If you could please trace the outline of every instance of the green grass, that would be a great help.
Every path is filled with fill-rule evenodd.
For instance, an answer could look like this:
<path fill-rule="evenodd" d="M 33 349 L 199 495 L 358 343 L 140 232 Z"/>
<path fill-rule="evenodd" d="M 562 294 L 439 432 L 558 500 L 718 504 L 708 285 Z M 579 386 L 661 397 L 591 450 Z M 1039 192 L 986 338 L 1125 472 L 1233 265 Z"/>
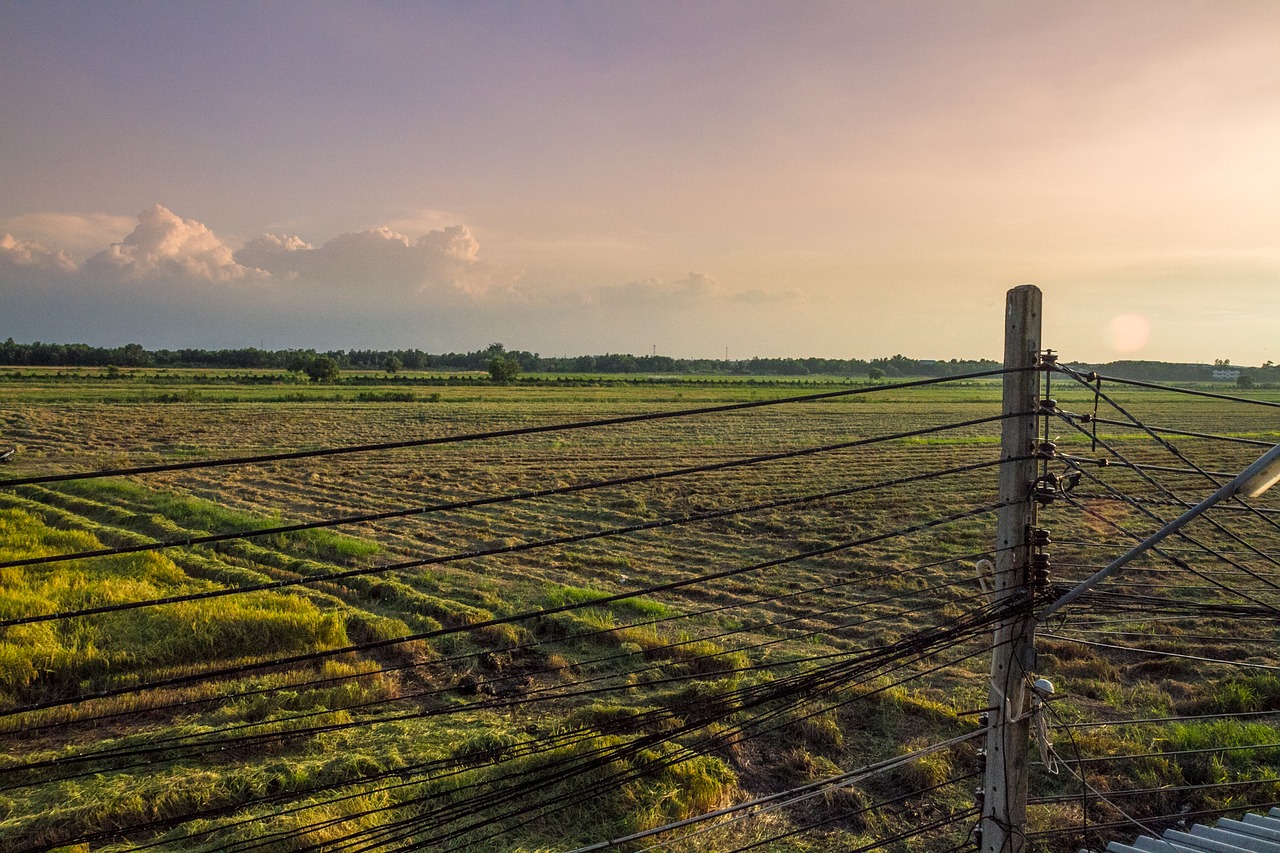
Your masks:
<path fill-rule="evenodd" d="M 467 847 L 495 853 L 564 849 L 808 782 L 972 730 L 988 698 L 984 657 L 935 670 L 937 659 L 837 692 L 808 708 L 773 707 L 775 727 L 750 740 L 731 734 L 747 716 L 723 692 L 772 683 L 807 655 L 857 654 L 977 606 L 973 563 L 933 564 L 991 547 L 989 518 L 655 595 L 639 595 L 517 624 L 472 628 L 494 617 L 570 605 L 720 569 L 752 565 L 936 517 L 994 498 L 994 471 L 575 544 L 60 622 L 0 629 L 0 708 L 286 654 L 450 628 L 450 635 L 304 665 L 51 708 L 0 720 L 0 774 L 34 784 L 0 793 L 0 851 L 212 807 L 226 811 L 199 824 L 119 837 L 95 849 L 123 849 L 158 837 L 160 850 L 219 850 L 234 841 L 299 830 L 323 817 L 346 820 L 308 836 L 315 843 L 462 798 L 468 784 L 502 791 L 512 773 L 653 735 L 711 708 L 715 720 L 669 743 L 628 753 L 609 766 L 618 771 L 664 765 L 615 787 L 592 770 L 544 793 L 597 794 L 565 814 L 494 819 L 506 834 Z M 0 490 L 0 559 L 127 545 L 545 489 L 871 436 L 990 415 L 998 405 L 999 385 L 988 382 L 862 395 L 718 416 L 361 455 Z M 397 381 L 331 386 L 256 384 L 222 372 L 67 378 L 27 370 L 19 381 L 1 379 L 0 444 L 20 447 L 5 477 L 473 433 L 840 389 L 843 381 L 645 383 L 578 377 L 578 383 L 434 385 Z M 0 618 L 298 579 L 652 522 L 991 459 L 998 444 L 998 424 L 814 457 L 621 488 L 406 519 L 0 572 Z M 1054 709 L 1073 721 L 1275 709 L 1276 679 L 1045 640 L 1039 666 L 1069 698 Z M 971 750 L 938 755 L 812 803 L 674 844 L 678 850 L 725 849 L 835 814 L 826 832 L 801 834 L 771 849 L 815 852 L 858 847 L 971 800 L 968 782 L 879 815 L 855 810 L 977 768 Z M 1054 741 L 1061 754 L 1157 753 L 1119 767 L 1096 765 L 1090 782 L 1117 788 L 1261 778 L 1271 771 L 1275 727 L 1256 722 L 1082 730 Z M 1138 618 L 1079 636 L 1260 663 L 1276 663 L 1271 623 L 1187 625 Z M 137 768 L 98 758 L 76 779 L 45 778 L 15 766 L 92 749 L 130 749 L 183 737 L 281 732 L 323 721 L 331 730 Z M 1143 530 L 1142 514 L 1109 504 L 1087 518 L 1060 502 L 1045 510 L 1060 583 L 1128 540 L 1103 519 Z M 1273 413 L 1153 391 L 1127 391 L 1123 400 L 1155 424 L 1267 439 L 1277 434 Z M 1173 579 L 1142 563 L 1116 579 L 1142 594 L 1223 600 L 1201 580 Z M 1185 452 L 1215 470 L 1237 467 L 1254 451 L 1186 440 Z M 331 786 L 351 798 L 290 814 L 248 800 L 275 790 L 294 806 L 320 802 L 311 786 Z M 1137 431 L 1108 428 L 1102 437 L 1143 459 L 1166 462 Z M 1127 802 L 1142 816 L 1223 800 L 1164 796 Z M 582 742 L 537 756 L 528 747 L 554 732 L 581 732 Z M 1062 407 L 1091 412 L 1092 394 L 1054 382 Z M 1073 805 L 1033 809 L 1033 827 L 1071 820 Z M 1038 773 L 1035 794 L 1071 793 L 1072 780 Z M 1093 452 L 1086 437 L 1055 423 L 1060 442 L 1082 456 Z M 1163 753 L 1193 742 L 1216 751 L 1186 762 Z M 363 777 L 404 772 L 403 787 L 380 791 Z M 453 762 L 452 769 L 415 775 L 403 770 L 423 761 Z M 534 702 L 537 691 L 595 690 L 573 698 Z M 633 722 L 662 709 L 688 709 L 658 725 Z M 1134 489 L 1134 474 L 1103 468 L 1107 481 Z M 918 849 L 946 849 L 960 842 L 958 829 Z M 1260 523 L 1246 529 L 1271 551 L 1274 534 Z M 92 727 L 84 720 L 106 712 L 123 715 Z M 514 704 L 492 711 L 483 704 L 504 695 Z M 713 750 L 696 747 L 711 734 L 724 735 Z M 194 827 L 213 830 L 197 841 L 183 839 Z"/>

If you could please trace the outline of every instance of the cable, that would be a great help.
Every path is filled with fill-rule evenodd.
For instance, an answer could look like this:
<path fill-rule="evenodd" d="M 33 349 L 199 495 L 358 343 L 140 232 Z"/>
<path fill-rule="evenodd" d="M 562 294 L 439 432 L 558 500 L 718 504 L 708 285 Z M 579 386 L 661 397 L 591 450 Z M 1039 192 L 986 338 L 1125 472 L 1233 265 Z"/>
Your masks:
<path fill-rule="evenodd" d="M 1152 425 L 1147 425 L 1146 428 L 1154 432 L 1164 435 L 1175 435 L 1183 437 L 1200 438 L 1230 443 L 1234 443 L 1267 448 L 1273 446 L 1276 442 L 1250 438 L 1242 436 L 1234 436 L 1230 434 L 1218 434 L 1192 431 Z M 1111 426 L 1128 427 L 1134 425 L 1130 422 L 1093 417 L 1092 422 Z"/>
<path fill-rule="evenodd" d="M 1107 395 L 1101 393 L 1100 382 L 1094 390 L 1096 395 L 1106 400 L 1110 406 L 1128 418 L 1161 446 L 1174 455 L 1185 464 L 1192 465 L 1217 488 L 1222 485 L 1215 477 L 1206 472 L 1189 459 L 1171 443 L 1149 429 L 1122 407 Z M 1248 542 L 1231 533 L 1215 521 L 1206 518 L 1216 529 L 1248 548 L 1252 549 Z M 1280 524 L 1262 513 L 1255 513 L 1258 517 L 1276 529 L 1280 531 Z M 1087 386 L 1082 377 L 1067 368 L 1063 370 L 1070 375 Z M 1237 495 L 1232 498 L 1241 505 L 1252 509 L 1251 505 Z M 1109 452 L 1124 459 L 1123 454 L 1119 454 L 1115 449 L 1107 446 Z M 1161 488 L 1171 497 L 1177 497 L 1171 491 Z M 1154 485 L 1160 485 L 1149 477 L 1143 476 Z M 1064 418 L 1074 426 L 1074 422 L 1068 418 Z M 1249 570 L 1240 567 L 1244 572 Z M 1278 402 L 1275 406 L 1280 406 Z"/>
<path fill-rule="evenodd" d="M 1126 796 L 1145 796 L 1155 794 L 1167 794 L 1235 788 L 1255 785 L 1280 783 L 1280 777 L 1270 777 L 1270 778 L 1190 785 L 1168 786 L 1141 789 L 1119 790 L 1106 790 L 1107 798 Z M 1073 794 L 1063 796 L 1049 796 L 1029 798 L 1028 805 L 1048 805 L 1078 800 Z"/>
<path fill-rule="evenodd" d="M 1280 672 L 1280 666 L 1252 663 L 1163 651 L 1147 649 L 1136 647 L 1102 643 L 1050 633 L 1042 633 L 1041 636 L 1052 639 L 1106 649 L 1131 652 L 1163 657 L 1183 659 L 1206 663 L 1219 664 L 1244 668 Z"/>
<path fill-rule="evenodd" d="M 1191 819 L 1209 817 L 1220 817 L 1227 814 L 1237 813 L 1252 809 L 1265 809 L 1280 806 L 1280 799 L 1266 802 L 1247 804 L 1233 803 L 1222 808 L 1191 811 L 1184 811 L 1144 817 L 1146 824 L 1160 824 L 1173 825 L 1182 824 Z M 1027 834 L 1029 839 L 1040 840 L 1058 837 L 1074 832 L 1074 828 L 1061 828 L 1031 832 Z M 1133 821 L 1126 819 L 1107 823 L 1093 823 L 1094 830 L 1129 828 Z"/>
<path fill-rule="evenodd" d="M 4 561 L 0 561 L 0 569 L 40 565 L 75 560 L 157 551 L 175 547 L 187 547 L 387 520 L 496 505 L 525 500 L 565 495 L 716 471 L 866 445 L 918 435 L 920 431 L 905 433 L 758 456 L 598 481 L 418 507 L 243 531 L 195 536 L 169 540 Z M 739 510 L 745 512 L 774 508 L 800 502 L 843 496 L 874 488 L 902 485 L 937 476 L 969 472 L 1015 460 L 999 460 L 937 472 L 887 480 L 880 484 L 830 492 L 819 495 L 781 500 Z M 974 421 L 924 429 L 924 433 L 975 425 Z M 7 620 L 0 623 L 0 627 L 23 623 Z"/>
<path fill-rule="evenodd" d="M 262 669 L 324 659 L 356 651 L 363 651 L 475 630 L 496 625 L 507 624 L 680 588 L 761 570 L 903 536 L 997 511 L 1002 504 L 993 504 L 891 531 L 750 565 L 631 590 L 574 603 L 485 620 L 464 626 L 446 627 L 395 638 L 294 655 L 263 662 L 209 670 L 204 672 L 161 679 L 142 684 L 96 691 L 69 698 L 47 700 L 0 711 L 0 718 L 97 699 L 239 674 Z"/>
<path fill-rule="evenodd" d="M 357 720 L 312 728 L 292 728 L 231 739 L 220 739 L 216 736 L 237 730 L 263 728 L 267 726 L 288 726 L 301 720 L 329 716 L 340 711 L 347 713 L 372 707 L 428 698 L 457 690 L 455 685 L 330 709 L 307 712 L 260 722 L 243 723 L 190 735 L 147 741 L 147 746 L 83 752 L 42 761 L 11 765 L 5 768 L 9 774 L 121 758 L 129 758 L 173 752 L 181 748 L 207 746 L 203 752 L 184 752 L 167 755 L 164 761 L 174 761 L 228 749 L 242 749 L 249 745 L 308 736 L 340 729 L 438 715 L 412 711 L 388 717 Z M 765 663 L 709 673 L 695 666 L 699 662 L 799 641 L 822 634 L 839 632 L 884 618 L 875 616 L 861 620 L 700 655 L 686 659 L 666 659 L 625 673 L 628 683 L 605 689 L 634 690 L 633 680 L 644 673 L 672 666 L 694 667 L 688 675 L 641 683 L 646 686 L 712 677 L 725 674 L 738 674 L 756 669 L 779 667 L 822 659 L 818 656 Z M 802 614 L 778 621 L 742 627 L 708 636 L 692 638 L 637 652 L 626 652 L 578 662 L 572 666 L 580 667 L 642 655 L 649 657 L 689 644 L 710 642 L 739 633 L 779 627 L 788 623 L 930 592 L 972 582 L 963 579 L 868 601 L 854 601 L 818 613 Z M 572 691 L 555 692 L 552 686 L 524 693 L 516 699 L 520 704 L 598 694 L 599 689 L 582 690 L 583 685 L 623 676 L 611 672 L 600 676 L 574 681 Z M 923 613 L 984 597 L 979 593 L 963 599 L 942 601 L 928 606 L 895 613 L 896 618 Z M 514 678 L 526 679 L 536 675 L 559 673 L 568 665 L 538 672 L 524 671 L 494 678 L 480 684 L 480 688 Z M 39 784 L 82 777 L 101 771 L 93 769 L 53 778 L 40 779 Z M 474 711 L 478 707 L 504 707 L 474 703 L 448 712 Z M 31 786 L 19 783 L 0 786 L 0 791 Z M 141 765 L 130 764 L 112 769 L 123 770 Z M 155 764 L 154 758 L 143 765 Z"/>
<path fill-rule="evenodd" d="M 1125 720 L 1109 720 L 1071 723 L 1060 723 L 1055 727 L 1066 729 L 1107 727 L 1166 723 L 1178 723 L 1211 720 L 1268 716 L 1280 714 L 1280 710 L 1274 709 L 1243 712 L 1225 712 L 1208 714 L 1135 719 Z"/>
<path fill-rule="evenodd" d="M 854 783 L 941 750 L 950 748 L 986 734 L 985 730 L 978 730 L 913 752 L 797 787 L 697 816 L 633 834 L 573 849 L 565 853 L 591 853 L 616 847 L 713 819 L 768 805 L 769 809 L 759 809 L 757 813 L 795 804 L 804 800 L 825 794 L 829 788 Z M 958 779 L 934 786 L 929 790 L 959 781 Z M 961 779 L 974 775 L 969 774 Z"/>
<path fill-rule="evenodd" d="M 953 666 L 958 662 L 966 660 L 966 658 L 973 657 L 975 653 L 969 653 L 954 660 L 944 662 L 930 670 L 935 671 L 943 669 L 948 666 Z M 933 629 L 936 630 L 942 630 L 943 644 L 945 644 L 948 631 L 955 631 L 954 626 L 949 629 Z M 861 699 L 868 698 L 870 694 L 860 694 L 854 699 Z M 788 681 L 793 681 L 800 676 L 788 676 Z M 813 697 L 814 693 L 812 688 L 810 688 L 808 693 L 804 694 Z M 887 685 L 878 690 L 873 690 L 872 694 L 875 693 L 881 692 L 882 689 L 887 689 Z M 867 670 L 867 666 L 863 665 L 864 666 L 859 666 L 859 670 Z M 729 734 L 724 735 L 724 738 L 728 738 L 728 736 L 733 736 L 731 730 Z M 906 643 L 905 646 L 909 647 L 911 643 Z M 850 701 L 848 701 L 836 704 L 844 704 Z"/>
<path fill-rule="evenodd" d="M 1003 368 L 949 377 L 943 377 L 804 395 L 780 399 L 755 401 L 664 412 L 659 412 L 557 424 L 497 430 L 450 436 L 248 456 L 120 468 L 101 471 L 48 475 L 0 480 L 0 488 L 120 476 L 137 475 L 219 467 L 423 447 L 598 427 L 745 410 L 770 406 L 808 402 L 1001 375 L 1009 371 Z"/>
<path fill-rule="evenodd" d="M 778 596 L 770 595 L 738 601 L 664 617 L 623 624 L 518 644 L 502 651 L 508 654 L 520 653 L 543 645 L 591 638 L 629 629 L 658 625 L 682 619 L 698 617 L 768 602 L 774 603 L 848 586 L 971 560 L 990 555 L 992 551 L 982 551 L 867 576 L 852 577 L 829 584 L 804 588 Z M 376 668 L 368 671 L 240 691 L 201 698 L 185 698 L 175 703 L 155 706 L 149 705 L 142 709 L 116 712 L 56 721 L 39 725 L 24 725 L 21 730 L 28 735 L 50 728 L 99 722 L 139 713 L 150 713 L 177 708 L 187 709 L 193 706 L 217 701 L 244 698 L 285 689 L 306 689 L 418 667 L 418 663 L 406 663 Z M 482 649 L 434 659 L 427 665 L 438 666 L 484 655 L 487 650 Z M 732 632 L 700 638 L 711 641 Z M 882 599 L 865 603 L 878 603 Z M 905 596 L 919 591 L 909 591 Z"/>
<path fill-rule="evenodd" d="M 0 569 L 14 569 L 96 557 L 111 557 L 171 548 L 195 546 L 356 524 L 481 507 L 616 487 L 720 470 L 833 450 L 846 450 L 851 447 L 902 438 L 896 434 L 796 451 L 789 451 L 669 470 L 531 491 L 510 493 L 468 500 L 357 515 L 229 533 L 219 533 L 107 548 L 97 548 L 84 551 L 0 561 Z M 880 483 L 760 504 L 743 508 L 738 512 L 748 512 L 835 497 L 843 497 L 849 494 L 917 482 L 937 476 L 968 473 L 1014 460 L 998 460 L 887 480 Z M 0 621 L 0 628 L 23 622 Z M 966 427 L 974 424 L 954 424 L 945 428 Z M 694 516 L 691 520 L 703 520 L 702 516 Z"/>
<path fill-rule="evenodd" d="M 1168 560 L 1180 568 L 1224 590 L 1235 594 L 1278 613 L 1280 610 L 1219 582 L 1193 568 L 1183 560 L 1170 554 L 1160 547 L 1152 547 L 1152 552 Z M 1269 583 L 1266 579 L 1232 559 L 1192 537 L 1180 530 L 1176 535 L 1185 540 L 1201 547 L 1205 551 L 1254 578 L 1262 581 L 1270 586 L 1280 588 L 1279 584 Z M 1063 494 L 1063 498 L 1077 508 L 1128 536 L 1133 540 L 1141 542 L 1145 537 L 1131 532 L 1116 522 L 1089 509 L 1069 494 Z M 1161 524 L 1166 523 L 1162 518 L 1144 507 L 1139 506 L 1138 509 Z M 1087 471 L 1079 469 L 1083 475 L 1112 490 L 1110 485 L 1103 483 Z"/>
<path fill-rule="evenodd" d="M 820 827 L 839 820 L 846 820 L 853 816 L 880 809 L 886 806 L 899 804 L 909 799 L 947 787 L 980 775 L 975 771 L 928 787 L 850 811 L 841 812 L 784 833 L 755 842 L 755 844 L 776 842 Z M 640 849 L 635 853 L 645 853 L 667 847 L 674 843 L 687 841 L 691 838 L 720 829 L 738 820 L 757 816 L 765 811 L 763 808 L 760 812 L 736 817 L 729 821 L 682 836 L 678 839 L 653 845 Z M 793 801 L 778 803 L 774 808 L 793 805 Z M 578 850 L 595 850 L 595 846 Z M 738 850 L 751 849 L 752 845 Z M 579 853 L 575 850 L 569 853 Z"/>
<path fill-rule="evenodd" d="M 422 567 L 503 554 L 519 553 L 540 548 L 579 543 L 584 541 L 664 528 L 697 521 L 710 520 L 736 514 L 738 509 L 725 509 L 672 519 L 659 519 L 624 526 L 506 546 L 479 549 L 379 566 L 337 571 L 228 589 L 210 590 L 142 601 L 125 602 L 56 613 L 25 616 L 0 621 L 0 628 L 123 611 L 145 607 L 224 597 L 230 595 L 277 589 Z M 683 473 L 700 472 L 819 452 L 834 448 L 842 449 L 935 430 L 928 428 L 894 436 L 862 440 L 802 450 L 677 470 Z M 676 475 L 670 471 L 657 475 L 641 475 L 627 480 L 634 482 Z M 1005 417 L 980 419 L 986 422 Z"/>
<path fill-rule="evenodd" d="M 1255 406 L 1280 408 L 1280 403 L 1182 387 L 1165 385 L 1095 373 L 1096 378 L 1117 384 L 1166 391 L 1181 395 L 1196 396 L 1218 400 L 1242 403 Z M 1079 381 L 1083 381 L 1083 377 L 1079 373 L 1064 366 L 1058 364 L 1057 371 L 1073 377 Z"/>
<path fill-rule="evenodd" d="M 957 622 L 957 624 L 942 626 L 932 629 L 933 640 L 931 640 L 931 646 L 945 646 L 949 642 L 954 645 L 954 640 L 959 634 L 969 630 Z M 1003 608 L 992 608 L 987 617 L 982 618 L 978 613 L 979 620 L 991 624 L 991 620 L 999 620 L 1006 616 Z M 892 647 L 910 648 L 914 646 L 919 646 L 921 634 L 916 634 L 914 637 L 899 643 L 892 644 Z M 435 838 L 427 839 L 420 839 L 420 843 L 433 843 L 445 839 L 445 836 L 435 836 Z M 502 820 L 503 815 L 496 817 L 490 816 L 485 818 L 483 825 L 494 820 Z M 453 838 L 465 830 L 455 830 L 447 838 Z M 944 665 L 933 668 L 940 669 L 944 666 L 954 665 L 957 661 L 949 661 Z M 867 666 L 859 665 L 859 671 L 867 670 Z M 518 809 L 517 813 L 524 813 L 524 809 Z M 964 657 L 973 657 L 972 652 Z M 824 671 L 830 667 L 823 667 Z M 973 623 L 977 625 L 978 621 Z"/>
<path fill-rule="evenodd" d="M 830 711 L 854 701 L 869 698 L 893 687 L 914 679 L 916 675 L 910 675 L 876 689 L 858 695 L 854 699 L 841 702 L 831 708 L 825 709 L 821 712 Z M 366 792 L 362 791 L 332 800 L 323 801 L 299 806 L 279 814 L 285 814 L 324 806 L 336 802 L 354 797 L 360 797 L 372 792 Z M 246 824 L 256 822 L 253 817 L 220 827 L 212 827 L 184 837 L 191 838 L 202 836 L 223 829 L 227 829 Z M 968 653 L 957 658 L 951 659 L 933 667 L 924 674 L 938 671 L 957 664 L 975 656 L 978 653 Z M 273 799 L 279 800 L 292 796 L 300 796 L 319 792 L 316 789 L 277 795 Z M 407 770 L 411 770 L 414 768 L 402 768 L 397 771 L 389 771 L 381 776 L 394 776 L 403 775 Z M 249 804 L 239 804 L 218 810 L 223 812 L 253 804 L 251 800 Z M 407 785 L 421 784 L 417 779 L 397 784 L 395 787 L 401 787 Z M 197 818 L 211 816 L 205 811 L 190 817 Z M 161 842 L 157 841 L 152 844 L 144 845 L 138 849 L 149 848 Z M 344 822 L 348 817 L 333 820 L 337 823 Z M 330 788 L 339 787 L 348 783 L 331 785 Z M 740 728 L 733 728 L 730 733 L 737 732 Z M 702 701 L 695 698 L 693 701 Z M 94 839 L 82 839 L 86 840 L 96 840 Z"/>

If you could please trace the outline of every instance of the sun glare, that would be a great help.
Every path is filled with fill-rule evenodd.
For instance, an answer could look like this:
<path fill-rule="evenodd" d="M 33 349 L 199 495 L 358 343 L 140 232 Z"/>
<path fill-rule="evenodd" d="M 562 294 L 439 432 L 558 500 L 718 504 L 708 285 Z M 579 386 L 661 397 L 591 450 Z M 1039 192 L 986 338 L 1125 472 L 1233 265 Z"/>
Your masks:
<path fill-rule="evenodd" d="M 1107 339 L 1110 346 L 1119 353 L 1134 353 L 1144 348 L 1150 340 L 1151 328 L 1149 321 L 1143 316 L 1139 314 L 1123 314 L 1115 317 L 1110 323 L 1107 330 Z"/>

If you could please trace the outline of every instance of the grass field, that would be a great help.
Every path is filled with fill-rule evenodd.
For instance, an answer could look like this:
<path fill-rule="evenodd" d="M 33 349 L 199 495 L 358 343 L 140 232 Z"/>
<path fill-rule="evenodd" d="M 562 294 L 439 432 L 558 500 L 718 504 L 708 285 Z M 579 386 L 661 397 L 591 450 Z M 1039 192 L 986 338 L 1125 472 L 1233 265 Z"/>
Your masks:
<path fill-rule="evenodd" d="M 862 444 L 856 442 L 998 415 L 999 384 L 979 381 L 713 414 L 386 451 L 0 488 L 0 563 L 400 510 L 405 517 L 0 570 L 0 808 L 0 849 L 316 850 L 343 849 L 567 850 L 829 777 L 974 730 L 987 693 L 987 639 L 976 635 L 827 683 L 815 680 L 826 661 L 850 661 L 924 631 L 957 625 L 983 605 L 974 563 L 994 542 L 994 516 L 945 519 L 995 502 L 995 467 L 941 474 L 998 460 L 998 422 Z M 27 370 L 0 376 L 0 447 L 18 447 L 1 479 L 513 430 L 858 387 L 845 383 L 715 382 L 417 386 L 401 383 L 284 388 L 221 375 L 65 374 Z M 1083 724 L 1145 718 L 1280 710 L 1274 616 L 1184 617 L 1164 610 L 1070 614 L 1040 644 L 1040 667 L 1070 698 L 1053 704 L 1060 721 Z M 1280 731 L 1263 716 L 1073 729 L 1057 748 L 1103 790 L 1168 789 L 1122 801 L 1139 817 L 1277 799 Z M 766 838 L 771 851 L 850 850 L 971 807 L 978 761 L 971 743 L 780 810 L 762 811 L 670 848 L 733 850 Z M 1191 602 L 1274 604 L 1277 538 L 1268 514 L 1239 515 L 1182 547 L 1195 574 L 1152 559 L 1114 583 L 1117 592 Z M 1044 508 L 1041 524 L 1053 530 L 1055 582 L 1082 577 L 1126 547 L 1126 530 L 1152 529 L 1141 508 L 1108 492 L 1169 498 L 1136 472 L 1115 466 L 1089 469 L 1084 509 L 1063 499 Z M 1238 471 L 1260 446 L 1175 436 L 1182 462 L 1134 426 L 1076 426 L 1053 423 L 1060 451 L 1092 458 L 1109 453 L 1172 468 Z M 1150 425 L 1265 442 L 1280 441 L 1277 410 L 1162 391 L 1108 389 Z M 1036 771 L 1033 830 L 1080 822 L 1079 781 Z M 949 849 L 974 825 L 959 819 L 903 849 Z M 1204 477 L 1162 470 L 1158 479 L 1178 496 L 1204 495 Z M 1061 408 L 1091 413 L 1094 395 L 1054 379 Z M 1082 644 L 1081 640 L 1238 661 L 1244 668 Z M 730 461 L 841 443 L 847 447 L 736 466 Z M 633 597 L 624 593 L 716 573 L 726 576 Z M 617 601 L 502 623 L 529 611 L 572 607 L 617 594 Z M 1091 822 L 1119 820 L 1105 803 L 1091 804 Z M 1233 553 L 1237 565 L 1205 558 L 1204 545 Z M 790 679 L 813 686 L 806 692 L 769 694 Z M 650 475 L 650 479 L 595 489 L 588 484 Z M 1077 849 L 1079 837 L 1048 840 L 1053 849 Z M 130 601 L 183 600 L 133 609 Z"/>

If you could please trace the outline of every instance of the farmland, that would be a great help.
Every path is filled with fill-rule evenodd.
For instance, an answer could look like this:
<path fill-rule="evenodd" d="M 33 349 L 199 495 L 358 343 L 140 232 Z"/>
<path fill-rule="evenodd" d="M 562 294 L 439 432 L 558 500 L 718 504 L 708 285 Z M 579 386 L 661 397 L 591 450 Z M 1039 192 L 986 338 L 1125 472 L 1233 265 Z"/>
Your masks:
<path fill-rule="evenodd" d="M 3 479 L 441 439 L 411 447 L 0 488 L 0 562 L 29 564 L 0 569 L 0 849 L 352 849 L 567 850 L 805 785 L 975 731 L 986 700 L 988 631 L 975 566 L 993 542 L 1000 385 L 991 379 L 888 391 L 845 381 L 609 382 L 593 376 L 559 384 L 285 385 L 212 372 L 165 383 L 157 373 L 10 371 L 0 379 L 0 444 L 19 448 Z M 1280 800 L 1280 732 L 1262 716 L 1110 728 L 1093 722 L 1280 709 L 1275 619 L 1239 613 L 1181 621 L 1131 609 L 1094 616 L 1076 611 L 1041 642 L 1041 668 L 1069 697 L 1053 706 L 1093 786 L 1114 791 L 1225 785 L 1124 800 L 1143 816 Z M 671 849 L 853 850 L 935 822 L 921 849 L 948 850 L 968 835 L 978 762 L 973 741 L 780 809 L 759 809 L 696 837 L 664 836 Z M 1182 462 L 1133 426 L 1052 424 L 1063 452 L 1161 464 L 1160 482 L 1181 496 L 1205 492 L 1189 465 L 1235 472 L 1280 436 L 1275 408 L 1123 387 L 1107 390 L 1149 424 L 1243 440 L 1176 439 Z M 1115 588 L 1192 603 L 1274 603 L 1276 529 L 1262 513 L 1204 532 L 1201 545 L 1232 553 L 1244 568 L 1187 556 L 1198 576 L 1152 559 Z M 1088 468 L 1086 507 L 1064 499 L 1044 508 L 1058 583 L 1087 575 L 1152 523 L 1118 494 L 1168 499 L 1132 468 Z M 1080 822 L 1080 785 L 1071 773 L 1038 773 L 1032 826 L 1037 832 Z M 839 391 L 860 393 L 783 405 L 521 434 L 522 430 Z M 1255 664 L 1244 670 L 1081 644 L 1081 639 Z M 1091 412 L 1095 396 L 1054 378 L 1062 408 Z M 351 523 L 243 536 L 238 534 L 343 518 Z M 223 537 L 188 547 L 148 549 L 149 543 Z M 101 550 L 119 553 L 51 562 L 44 557 Z M 1091 822 L 1117 821 L 1105 803 L 1093 804 Z M 1075 850 L 1079 836 L 1045 840 Z"/>

